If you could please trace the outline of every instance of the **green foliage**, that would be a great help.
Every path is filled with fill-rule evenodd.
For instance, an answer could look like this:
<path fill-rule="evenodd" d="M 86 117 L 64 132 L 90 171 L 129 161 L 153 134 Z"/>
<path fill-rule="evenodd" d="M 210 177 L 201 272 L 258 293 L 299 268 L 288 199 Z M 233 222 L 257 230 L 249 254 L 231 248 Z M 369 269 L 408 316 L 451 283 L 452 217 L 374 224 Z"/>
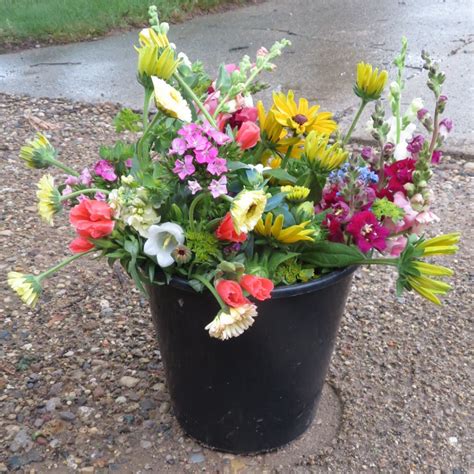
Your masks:
<path fill-rule="evenodd" d="M 344 244 L 324 241 L 322 242 L 316 242 L 310 246 L 312 247 L 301 254 L 301 260 L 317 268 L 340 268 L 356 264 L 362 264 L 367 259 L 356 246 L 351 246 Z"/>
<path fill-rule="evenodd" d="M 142 128 L 141 115 L 137 114 L 128 108 L 124 108 L 118 113 L 114 119 L 113 123 L 115 127 L 116 132 L 120 133 L 127 130 L 127 131 L 136 132 L 140 131 Z"/>
<path fill-rule="evenodd" d="M 372 205 L 372 211 L 378 219 L 382 219 L 384 217 L 390 218 L 394 222 L 401 220 L 405 214 L 404 210 L 399 207 L 385 197 L 382 199 L 376 198 Z"/>
<path fill-rule="evenodd" d="M 283 283 L 289 285 L 294 284 L 298 282 L 304 282 L 308 281 L 314 277 L 314 268 L 304 268 L 303 264 L 299 262 L 295 257 L 291 259 L 287 260 L 279 265 L 274 274 L 274 279 L 275 283 Z"/>
<path fill-rule="evenodd" d="M 142 26 L 148 22 L 147 7 L 153 4 L 157 6 L 161 20 L 182 20 L 190 13 L 197 11 L 208 11 L 220 5 L 231 4 L 243 4 L 246 0 L 92 0 L 1 0 L 0 5 L 0 42 L 30 39 L 41 40 L 74 41 L 104 34 L 113 29 Z"/>
<path fill-rule="evenodd" d="M 194 262 L 202 264 L 209 263 L 220 258 L 221 254 L 219 248 L 219 241 L 214 235 L 208 232 L 196 230 L 197 231 L 189 230 L 186 233 L 186 244 L 188 248 L 190 248 L 194 255 Z"/>

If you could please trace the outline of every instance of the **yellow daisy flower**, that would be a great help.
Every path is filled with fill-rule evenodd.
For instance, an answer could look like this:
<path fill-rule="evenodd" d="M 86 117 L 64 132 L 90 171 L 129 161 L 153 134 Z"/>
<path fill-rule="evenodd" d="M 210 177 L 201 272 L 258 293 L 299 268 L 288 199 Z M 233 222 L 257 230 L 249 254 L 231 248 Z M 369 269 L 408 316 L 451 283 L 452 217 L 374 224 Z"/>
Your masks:
<path fill-rule="evenodd" d="M 188 104 L 179 91 L 169 85 L 163 80 L 156 77 L 152 77 L 155 101 L 157 107 L 172 117 L 177 118 L 185 122 L 191 122 L 192 115 L 191 114 L 191 110 Z"/>
<path fill-rule="evenodd" d="M 318 113 L 320 106 L 317 105 L 310 107 L 307 99 L 301 98 L 297 105 L 294 98 L 294 93 L 291 89 L 286 96 L 282 93 L 273 93 L 273 111 L 276 121 L 283 126 L 291 129 L 298 135 L 308 133 L 313 130 L 323 133 L 330 134 L 336 130 L 337 126 L 336 122 L 332 118 L 331 112 L 324 112 Z"/>
<path fill-rule="evenodd" d="M 442 235 L 423 241 L 415 246 L 418 249 L 423 249 L 423 256 L 446 255 L 452 254 L 456 253 L 459 248 L 455 244 L 459 243 L 460 237 L 460 233 L 452 233 L 448 234 Z"/>
<path fill-rule="evenodd" d="M 139 41 L 141 46 L 156 46 L 160 48 L 167 48 L 170 44 L 166 34 L 162 33 L 157 33 L 151 28 L 145 28 L 140 31 L 139 36 Z"/>
<path fill-rule="evenodd" d="M 37 193 L 38 203 L 38 211 L 41 218 L 51 225 L 54 225 L 53 216 L 61 210 L 60 198 L 61 198 L 59 191 L 56 188 L 54 184 L 54 179 L 51 175 L 47 174 L 40 179 L 37 185 L 38 189 Z"/>
<path fill-rule="evenodd" d="M 310 221 L 306 221 L 299 224 L 290 226 L 286 228 L 283 228 L 284 224 L 284 217 L 281 213 L 273 220 L 274 215 L 270 212 L 266 214 L 265 222 L 261 218 L 258 222 L 255 228 L 257 234 L 267 237 L 271 237 L 284 244 L 291 244 L 303 241 L 311 241 L 315 240 L 311 236 L 314 232 L 314 230 L 305 228 L 310 224 Z"/>
<path fill-rule="evenodd" d="M 317 163 L 324 169 L 329 171 L 340 166 L 343 162 L 347 161 L 348 153 L 336 143 L 329 147 L 329 136 L 317 134 L 315 131 L 311 131 L 306 138 L 305 142 L 304 151 L 306 156 L 310 162 Z"/>
<path fill-rule="evenodd" d="M 40 284 L 37 278 L 32 275 L 27 275 L 17 272 L 9 272 L 7 276 L 8 285 L 14 290 L 25 304 L 31 307 L 35 306 L 40 296 L 42 289 Z"/>
<path fill-rule="evenodd" d="M 179 65 L 180 61 L 176 59 L 174 50 L 170 47 L 160 50 L 159 46 L 151 45 L 146 45 L 139 48 L 135 48 L 138 53 L 138 74 L 142 82 L 148 77 L 156 76 L 166 81 L 169 80 L 176 70 Z"/>
<path fill-rule="evenodd" d="M 290 201 L 302 201 L 308 196 L 310 192 L 309 188 L 303 186 L 299 186 L 285 185 L 280 188 L 281 192 L 287 193 L 286 198 Z"/>
<path fill-rule="evenodd" d="M 265 134 L 266 139 L 275 144 L 277 144 L 285 137 L 287 133 L 279 122 L 276 121 L 275 116 L 272 109 L 270 109 L 267 114 L 264 107 L 262 101 L 258 101 L 257 105 L 258 117 L 261 131 Z"/>
<path fill-rule="evenodd" d="M 54 148 L 51 145 L 48 140 L 43 134 L 38 132 L 34 140 L 29 141 L 21 148 L 19 157 L 24 161 L 27 167 L 39 169 L 43 168 L 47 168 L 51 165 L 49 159 L 54 158 L 56 153 Z"/>
<path fill-rule="evenodd" d="M 372 65 L 361 62 L 357 66 L 356 83 L 354 86 L 354 91 L 356 95 L 366 101 L 377 100 L 379 99 L 388 80 L 388 74 L 386 70 L 382 70 L 379 74 L 379 70 L 377 67 L 374 71 Z"/>
<path fill-rule="evenodd" d="M 236 233 L 247 233 L 253 230 L 263 213 L 267 202 L 267 198 L 263 190 L 253 190 L 253 191 L 243 190 L 234 198 L 230 208 L 230 211 Z"/>

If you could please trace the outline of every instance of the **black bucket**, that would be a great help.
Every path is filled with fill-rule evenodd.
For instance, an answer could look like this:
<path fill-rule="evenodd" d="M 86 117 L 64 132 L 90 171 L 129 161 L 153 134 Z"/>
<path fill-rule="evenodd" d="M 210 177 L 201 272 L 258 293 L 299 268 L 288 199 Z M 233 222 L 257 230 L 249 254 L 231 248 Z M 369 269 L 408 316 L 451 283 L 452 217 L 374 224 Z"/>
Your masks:
<path fill-rule="evenodd" d="M 175 279 L 167 286 L 153 286 L 149 288 L 152 314 L 157 332 L 175 415 L 186 433 L 206 446 L 223 451 L 240 454 L 270 451 L 291 441 L 303 434 L 313 420 L 320 397 L 355 267 L 350 267 L 307 283 L 275 288 L 270 300 L 258 303 L 258 315 L 253 326 L 238 337 L 223 341 L 212 338 L 204 328 L 217 314 L 219 306 L 209 292 L 197 293 L 191 289 L 185 280 Z"/>

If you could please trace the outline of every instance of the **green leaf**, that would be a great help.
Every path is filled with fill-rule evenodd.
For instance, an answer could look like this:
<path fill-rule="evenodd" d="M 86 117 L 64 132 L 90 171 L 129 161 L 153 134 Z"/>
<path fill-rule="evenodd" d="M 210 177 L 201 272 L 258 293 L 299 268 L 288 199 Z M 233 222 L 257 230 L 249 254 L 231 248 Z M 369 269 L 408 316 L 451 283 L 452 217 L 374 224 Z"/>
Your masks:
<path fill-rule="evenodd" d="M 231 85 L 231 78 L 229 74 L 226 69 L 224 64 L 220 64 L 218 71 L 218 74 L 216 84 L 216 90 L 220 90 L 222 94 L 223 93 L 226 93 L 230 87 Z"/>
<path fill-rule="evenodd" d="M 228 160 L 227 162 L 227 166 L 229 170 L 229 171 L 233 171 L 246 168 L 249 166 L 246 164 L 241 162 Z"/>
<path fill-rule="evenodd" d="M 323 268 L 339 268 L 362 263 L 366 258 L 357 247 L 338 243 L 326 242 L 317 242 L 312 245 L 310 249 L 302 253 L 300 259 L 316 267 Z"/>
<path fill-rule="evenodd" d="M 280 181 L 290 182 L 291 184 L 295 184 L 296 182 L 297 181 L 295 177 L 290 174 L 285 170 L 280 168 L 275 168 L 277 169 L 265 170 L 263 171 L 264 176 L 268 176 L 273 177 Z"/>
<path fill-rule="evenodd" d="M 113 123 L 115 127 L 117 134 L 126 130 L 133 132 L 139 132 L 142 128 L 141 119 L 140 115 L 136 114 L 132 110 L 128 108 L 123 108 L 117 115 L 114 119 Z"/>
<path fill-rule="evenodd" d="M 269 199 L 267 201 L 266 206 L 264 212 L 268 212 L 274 209 L 280 205 L 283 201 L 285 199 L 286 193 L 279 193 L 275 195 L 274 195 Z"/>

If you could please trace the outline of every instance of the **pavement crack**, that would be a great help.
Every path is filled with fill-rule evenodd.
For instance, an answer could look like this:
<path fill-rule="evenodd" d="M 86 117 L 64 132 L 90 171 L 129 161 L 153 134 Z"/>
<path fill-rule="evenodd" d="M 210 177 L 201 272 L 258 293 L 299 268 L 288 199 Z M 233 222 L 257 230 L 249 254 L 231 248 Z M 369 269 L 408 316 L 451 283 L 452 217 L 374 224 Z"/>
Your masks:
<path fill-rule="evenodd" d="M 456 48 L 455 48 L 449 52 L 448 56 L 452 56 L 457 54 L 466 47 L 474 43 L 474 38 L 471 38 L 467 40 L 462 38 L 461 38 L 457 41 L 460 41 L 462 44 Z"/>
<path fill-rule="evenodd" d="M 61 66 L 76 65 L 80 65 L 83 63 L 81 62 L 41 62 L 43 63 L 38 63 L 30 65 L 30 67 L 47 66 Z"/>

